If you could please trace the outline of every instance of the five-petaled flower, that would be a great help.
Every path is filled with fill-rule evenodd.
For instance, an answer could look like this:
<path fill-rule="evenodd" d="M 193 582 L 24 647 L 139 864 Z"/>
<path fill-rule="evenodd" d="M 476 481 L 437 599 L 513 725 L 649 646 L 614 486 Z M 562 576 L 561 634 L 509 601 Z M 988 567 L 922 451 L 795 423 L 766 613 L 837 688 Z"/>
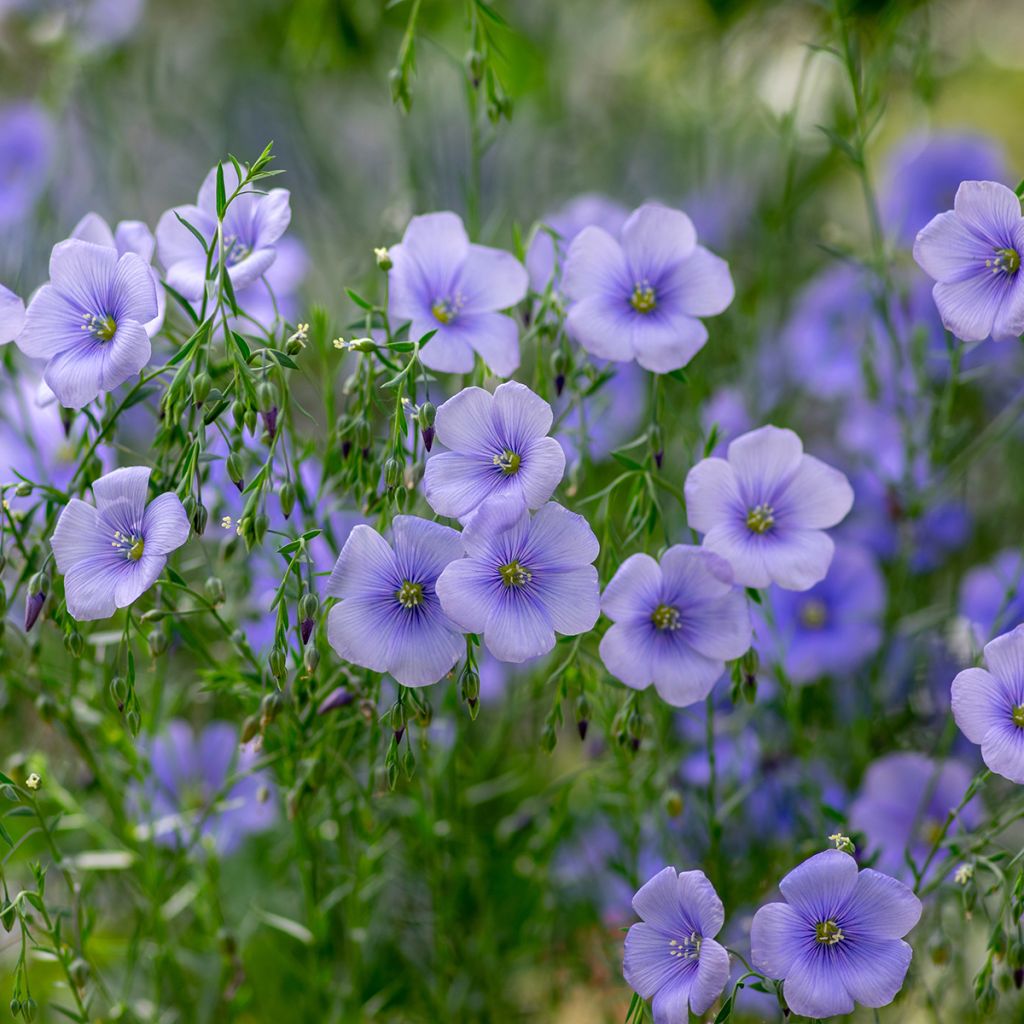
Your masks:
<path fill-rule="evenodd" d="M 259 191 L 259 182 L 248 185 L 230 201 L 224 214 L 221 238 L 217 239 L 217 168 L 213 168 L 207 175 L 199 191 L 196 204 L 169 209 L 161 216 L 156 229 L 158 256 L 166 271 L 166 283 L 190 301 L 201 299 L 205 286 L 208 257 L 206 251 L 182 220 L 199 232 L 207 246 L 213 246 L 212 269 L 222 262 L 236 294 L 259 280 L 273 264 L 277 255 L 276 244 L 290 223 L 290 192 L 277 187 L 265 193 Z M 223 164 L 226 197 L 230 197 L 238 188 L 240 180 L 233 164 Z"/>
<path fill-rule="evenodd" d="M 706 1012 L 722 992 L 728 979 L 730 968 L 728 952 L 715 938 L 725 922 L 723 905 L 710 881 L 698 870 L 679 872 L 667 866 L 639 889 L 632 900 L 633 908 L 643 921 L 630 927 L 626 937 L 623 970 L 625 979 L 643 999 L 653 998 L 652 1008 L 655 1024 L 685 1024 L 689 1019 L 687 1007 L 697 1016 Z"/>
<path fill-rule="evenodd" d="M 697 243 L 696 230 L 686 213 L 649 203 L 636 210 L 623 225 L 619 240 L 596 225 L 582 229 L 569 247 L 561 286 L 571 301 L 567 317 L 568 331 L 593 355 L 615 361 L 637 361 L 644 369 L 663 374 L 685 366 L 707 341 L 707 329 L 699 318 L 720 314 L 732 303 L 734 288 L 727 263 Z"/>
<path fill-rule="evenodd" d="M 980 746 L 983 760 L 989 769 L 1015 783 L 1024 783 L 1024 625 L 1019 625 L 1010 632 L 994 639 L 985 646 L 984 653 L 987 670 L 976 667 L 968 668 L 957 675 L 952 684 L 952 711 L 957 724 L 967 738 Z"/>
<path fill-rule="evenodd" d="M 391 546 L 375 529 L 361 523 L 351 530 L 328 581 L 327 593 L 340 599 L 328 615 L 328 640 L 340 657 L 373 671 L 390 673 L 398 682 L 408 686 L 423 686 L 437 682 L 451 669 L 464 649 L 462 633 L 443 611 L 436 590 L 437 579 L 445 567 L 463 553 L 457 531 L 422 518 L 400 515 L 393 520 Z"/>
<path fill-rule="evenodd" d="M 834 849 L 814 855 L 783 878 L 779 886 L 785 901 L 766 904 L 757 911 L 751 928 L 751 953 L 754 966 L 772 979 L 784 979 L 783 994 L 792 1012 L 812 1018 L 824 1018 L 853 1012 L 856 1003 L 875 1008 L 889 1004 L 902 986 L 912 955 L 911 947 L 901 939 L 916 925 L 923 907 L 909 887 L 887 875 L 871 869 L 860 870 L 851 855 Z"/>
<path fill-rule="evenodd" d="M 168 555 L 186 542 L 191 527 L 181 502 L 174 493 L 165 493 L 146 504 L 150 468 L 133 467 L 114 470 L 91 485 L 97 506 L 73 498 L 61 513 L 51 543 L 59 572 L 64 574 L 65 597 L 69 614 L 79 622 L 112 616 L 117 609 L 127 607 L 152 586 L 166 565 Z"/>
<path fill-rule="evenodd" d="M 49 265 L 50 281 L 36 292 L 28 306 L 22 331 L 15 340 L 21 350 L 31 357 L 47 360 L 43 377 L 62 405 L 69 408 L 80 408 L 101 394 L 110 391 L 140 371 L 150 361 L 151 345 L 145 326 L 159 315 L 156 290 L 149 266 L 134 252 L 118 253 L 117 249 L 71 238 L 54 246 Z"/>
<path fill-rule="evenodd" d="M 481 634 L 488 649 L 499 660 L 518 663 L 552 650 L 556 634 L 575 635 L 591 630 L 599 615 L 599 588 L 597 570 L 592 564 L 600 547 L 586 519 L 551 501 L 531 516 L 522 502 L 499 496 L 482 503 L 461 533 L 466 556 L 449 564 L 438 580 L 437 589 L 445 612 L 466 631 Z"/>
<path fill-rule="evenodd" d="M 706 697 L 723 672 L 726 661 L 742 656 L 751 642 L 751 622 L 744 593 L 734 585 L 732 569 L 721 557 L 701 548 L 678 545 L 669 548 L 658 562 L 647 554 L 633 554 L 623 563 L 602 594 L 602 611 L 614 621 L 600 643 L 600 655 L 608 671 L 631 687 L 642 690 L 652 683 L 663 700 L 677 707 L 686 706 Z"/>
<path fill-rule="evenodd" d="M 528 290 L 528 274 L 522 264 L 509 253 L 470 243 L 461 219 L 452 212 L 439 212 L 414 217 L 408 224 L 401 243 L 388 249 L 393 266 L 389 272 L 389 314 L 393 327 L 410 321 L 409 339 L 418 341 L 429 332 L 436 332 L 422 348 L 419 358 L 426 367 L 443 372 L 470 373 L 474 366 L 474 352 L 478 353 L 490 369 L 502 377 L 510 376 L 519 365 L 518 327 L 515 320 L 501 312 L 521 302 Z"/>
<path fill-rule="evenodd" d="M 934 299 L 945 327 L 963 341 L 981 341 L 991 336 L 997 340 L 1016 338 L 1024 331 L 1024 274 L 1020 273 L 1021 255 L 1024 251 L 1024 223 L 1019 197 L 1003 184 L 989 181 L 964 181 L 957 190 L 953 210 L 938 214 L 918 233 L 913 252 L 915 260 L 936 283 L 933 290 Z"/>
<path fill-rule="evenodd" d="M 495 494 L 524 501 L 529 509 L 536 509 L 549 499 L 563 477 L 565 453 L 557 440 L 548 436 L 553 417 L 550 405 L 524 385 L 511 380 L 499 386 L 492 395 L 479 387 L 466 388 L 438 408 L 435 421 L 436 439 L 449 450 L 434 455 L 427 461 L 424 478 L 424 494 L 430 506 L 440 515 L 464 519 L 485 500 Z"/>
<path fill-rule="evenodd" d="M 765 425 L 730 442 L 727 458 L 706 458 L 690 470 L 684 487 L 689 525 L 704 534 L 702 545 L 728 560 L 740 585 L 761 588 L 773 582 L 788 590 L 806 590 L 825 577 L 833 556 L 833 541 L 822 531 L 841 522 L 853 504 L 853 490 L 843 473 L 804 453 L 800 438 L 792 431 Z"/>

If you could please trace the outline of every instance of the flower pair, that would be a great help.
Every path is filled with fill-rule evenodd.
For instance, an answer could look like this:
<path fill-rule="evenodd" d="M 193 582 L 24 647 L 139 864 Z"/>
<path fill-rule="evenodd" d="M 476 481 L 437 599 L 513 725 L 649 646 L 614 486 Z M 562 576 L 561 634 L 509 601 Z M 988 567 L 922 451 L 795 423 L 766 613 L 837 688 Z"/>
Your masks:
<path fill-rule="evenodd" d="M 922 909 L 920 901 L 906 885 L 873 869 L 859 870 L 854 857 L 838 850 L 828 850 L 811 857 L 784 877 L 779 886 L 785 901 L 766 904 L 755 915 L 751 931 L 751 958 L 755 968 L 768 978 L 783 980 L 782 992 L 791 1011 L 816 1019 L 853 1012 L 856 1002 L 873 1008 L 889 1004 L 902 986 L 913 952 L 902 939 L 917 923 Z M 631 927 L 625 940 L 624 977 L 643 998 L 651 998 L 655 1024 L 686 1024 L 688 1007 L 695 1014 L 704 1014 L 722 993 L 729 976 L 729 952 L 714 939 L 724 924 L 724 908 L 711 883 L 701 871 L 678 872 L 669 866 L 645 884 L 635 895 L 632 905 L 643 921 Z"/>

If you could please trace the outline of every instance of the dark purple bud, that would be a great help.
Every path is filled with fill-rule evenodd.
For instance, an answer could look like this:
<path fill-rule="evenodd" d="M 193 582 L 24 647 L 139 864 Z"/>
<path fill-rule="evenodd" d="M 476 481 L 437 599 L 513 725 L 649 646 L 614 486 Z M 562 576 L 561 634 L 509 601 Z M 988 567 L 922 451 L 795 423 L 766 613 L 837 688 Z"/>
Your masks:
<path fill-rule="evenodd" d="M 352 448 L 352 441 L 347 439 L 342 442 L 341 451 L 343 459 L 347 459 L 351 452 Z"/>
<path fill-rule="evenodd" d="M 394 737 L 396 745 L 401 743 L 405 730 L 404 726 L 394 732 Z"/>
<path fill-rule="evenodd" d="M 560 374 L 555 377 L 555 388 L 556 396 L 560 397 L 564 390 L 566 382 L 566 378 L 564 374 Z"/>
<path fill-rule="evenodd" d="M 317 710 L 318 715 L 322 715 L 339 708 L 348 706 L 354 701 L 355 697 L 346 687 L 342 686 L 337 688 L 322 701 Z"/>
<path fill-rule="evenodd" d="M 425 427 L 422 431 L 424 446 L 427 452 L 431 451 L 433 442 L 435 437 L 435 427 Z"/>
<path fill-rule="evenodd" d="M 307 644 L 313 631 L 315 624 L 315 620 L 311 618 L 307 618 L 301 621 L 300 631 L 303 645 Z"/>
<path fill-rule="evenodd" d="M 1013 978 L 1015 987 L 1019 990 L 1024 986 L 1024 968 L 1018 967 L 1013 971 Z"/>
<path fill-rule="evenodd" d="M 586 719 L 582 719 L 577 722 L 577 727 L 580 738 L 581 741 L 585 741 L 588 730 L 589 723 Z"/>
<path fill-rule="evenodd" d="M 26 632 L 30 631 L 37 621 L 45 603 L 47 595 L 44 579 L 41 574 L 36 574 L 29 583 L 26 601 L 24 627 Z"/>
<path fill-rule="evenodd" d="M 277 424 L 278 409 L 275 405 L 262 414 L 265 427 L 271 440 L 275 437 Z"/>
<path fill-rule="evenodd" d="M 658 450 L 655 454 L 654 458 L 655 458 L 656 465 L 659 470 L 661 469 L 664 455 L 664 450 Z"/>

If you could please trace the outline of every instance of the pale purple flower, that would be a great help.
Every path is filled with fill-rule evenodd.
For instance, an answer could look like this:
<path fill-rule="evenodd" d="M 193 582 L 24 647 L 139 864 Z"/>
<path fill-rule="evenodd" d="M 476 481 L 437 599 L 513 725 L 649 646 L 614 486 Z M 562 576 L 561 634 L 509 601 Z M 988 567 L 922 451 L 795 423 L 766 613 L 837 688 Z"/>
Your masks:
<path fill-rule="evenodd" d="M 557 289 L 569 246 L 578 234 L 586 227 L 597 226 L 614 236 L 618 235 L 629 214 L 628 208 L 617 202 L 597 193 L 585 193 L 570 200 L 552 214 L 543 218 L 544 224 L 558 235 L 557 242 L 548 231 L 538 229 L 526 254 L 526 265 L 533 290 L 542 293 L 550 281 Z"/>
<path fill-rule="evenodd" d="M 742 656 L 751 644 L 751 622 L 744 593 L 734 586 L 732 569 L 724 559 L 702 548 L 677 545 L 669 548 L 658 562 L 647 554 L 634 554 L 625 560 L 605 589 L 601 601 L 603 612 L 614 622 L 600 642 L 600 657 L 610 673 L 631 687 L 642 690 L 653 683 L 659 695 L 669 704 L 682 708 L 706 697 L 723 673 L 725 662 Z"/>
<path fill-rule="evenodd" d="M 416 342 L 430 331 L 437 331 L 419 353 L 424 366 L 443 372 L 470 373 L 474 367 L 475 352 L 494 373 L 508 378 L 520 364 L 517 321 L 500 311 L 513 307 L 525 297 L 528 289 L 528 272 L 511 253 L 470 243 L 461 219 L 452 212 L 437 212 L 412 218 L 400 243 L 389 250 L 393 265 L 389 273 L 389 315 L 393 328 L 410 321 L 409 338 Z"/>
<path fill-rule="evenodd" d="M 827 675 L 847 676 L 866 662 L 880 647 L 882 639 L 881 621 L 885 610 L 886 596 L 884 579 L 872 555 L 855 544 L 839 543 L 825 578 L 806 591 L 797 592 L 771 587 L 766 596 L 772 615 L 757 614 L 758 648 L 764 661 L 779 661 L 791 683 L 805 684 Z"/>
<path fill-rule="evenodd" d="M 864 775 L 858 796 L 851 804 L 848 817 L 850 829 L 866 837 L 865 854 L 877 856 L 877 867 L 898 878 L 907 878 L 911 875 L 906 859 L 908 854 L 921 869 L 936 836 L 945 823 L 948 814 L 960 803 L 971 781 L 971 772 L 964 763 L 954 760 L 937 761 L 916 752 L 898 752 L 881 757 L 871 764 Z M 963 808 L 953 829 L 971 829 L 980 821 L 980 809 L 975 798 Z M 941 847 L 932 865 L 939 863 L 949 855 Z"/>
<path fill-rule="evenodd" d="M 277 243 L 290 223 L 290 195 L 287 189 L 276 188 L 261 192 L 262 181 L 249 184 L 227 207 L 223 225 L 223 261 L 236 294 L 255 283 L 275 262 Z M 216 188 L 217 170 L 216 166 L 207 175 L 199 191 L 196 205 L 185 205 L 165 211 L 157 224 L 156 235 L 159 260 L 166 269 L 166 283 L 191 302 L 200 299 L 204 291 L 207 256 L 197 238 L 180 222 L 179 217 L 191 224 L 209 245 L 214 242 L 217 223 Z M 239 177 L 232 164 L 223 164 L 226 197 L 230 197 L 239 184 Z M 213 267 L 218 265 L 220 250 L 214 250 Z"/>
<path fill-rule="evenodd" d="M 140 221 L 120 221 L 114 230 L 98 213 L 90 212 L 81 219 L 72 231 L 70 237 L 115 249 L 119 255 L 135 252 L 150 268 L 156 294 L 158 309 L 156 317 L 144 325 L 150 338 L 154 337 L 163 325 L 166 303 L 166 296 L 158 275 L 151 265 L 156 245 L 155 238 L 147 225 Z"/>
<path fill-rule="evenodd" d="M 987 565 L 975 567 L 968 572 L 961 583 L 959 598 L 959 611 L 969 624 L 979 650 L 996 634 L 1016 626 L 1024 620 L 1024 560 L 1019 550 L 1008 549 L 1001 552 Z"/>
<path fill-rule="evenodd" d="M 463 520 L 491 495 L 524 501 L 528 509 L 537 509 L 552 496 L 564 474 L 565 456 L 559 441 L 548 436 L 553 418 L 551 406 L 522 383 L 511 381 L 499 385 L 493 395 L 480 387 L 467 387 L 437 408 L 435 423 L 436 439 L 449 450 L 434 454 L 426 463 L 423 485 L 425 498 L 437 514 Z"/>
<path fill-rule="evenodd" d="M 960 672 L 953 681 L 951 691 L 952 711 L 957 724 L 968 740 L 980 746 L 983 760 L 989 769 L 1015 783 L 1024 783 L 1024 624 L 986 644 L 984 653 L 987 669 L 972 667 Z"/>
<path fill-rule="evenodd" d="M 390 545 L 374 528 L 357 524 L 351 531 L 328 581 L 327 593 L 340 599 L 328 615 L 328 640 L 336 652 L 346 660 L 376 672 L 389 672 L 401 685 L 422 686 L 437 682 L 451 669 L 465 648 L 461 632 L 441 607 L 436 588 L 441 571 L 462 554 L 460 535 L 450 528 L 418 517 L 399 515 L 393 520 Z"/>
<path fill-rule="evenodd" d="M 497 659 L 517 663 L 552 650 L 556 634 L 575 635 L 591 630 L 600 612 L 598 574 L 592 563 L 599 553 L 599 544 L 585 518 L 550 501 L 531 517 L 523 503 L 496 496 L 480 506 L 461 534 L 466 556 L 447 565 L 436 586 L 445 612 L 466 631 L 483 635 L 486 647 Z"/>
<path fill-rule="evenodd" d="M 21 298 L 0 283 L 0 346 L 6 344 L 15 339 L 20 332 L 24 323 L 25 311 L 24 303 Z"/>
<path fill-rule="evenodd" d="M 1020 274 L 1021 253 L 1024 249 L 1024 220 L 1019 199 L 1010 188 L 993 181 L 964 181 L 957 190 L 953 210 L 938 214 L 918 234 L 913 250 L 915 260 L 936 283 L 932 294 L 945 327 L 964 341 L 982 341 L 991 336 L 997 340 L 1016 338 L 1024 331 L 1024 275 Z"/>
<path fill-rule="evenodd" d="M 825 1018 L 853 1012 L 856 1003 L 875 1008 L 889 1005 L 901 988 L 913 954 L 910 946 L 901 939 L 917 924 L 922 912 L 921 902 L 906 885 L 876 870 L 859 870 L 853 857 L 838 850 L 827 850 L 808 859 L 784 877 L 779 886 L 785 902 L 767 903 L 756 912 L 751 929 L 751 954 L 753 965 L 770 978 L 783 979 L 783 996 L 792 1012 L 811 1018 Z"/>
<path fill-rule="evenodd" d="M 129 252 L 119 256 L 117 249 L 73 239 L 56 244 L 50 257 L 50 281 L 35 293 L 28 306 L 22 331 L 15 341 L 27 356 L 47 360 L 43 378 L 65 408 L 79 408 L 137 374 L 150 361 L 151 345 L 145 326 L 159 314 L 156 292 L 150 268 L 137 254 Z"/>
<path fill-rule="evenodd" d="M 788 590 L 806 590 L 825 577 L 832 559 L 834 543 L 824 530 L 839 523 L 852 507 L 853 492 L 844 474 L 804 452 L 800 438 L 791 430 L 765 425 L 730 442 L 727 459 L 708 457 L 692 468 L 685 482 L 688 525 L 704 534 L 702 545 L 730 562 L 738 585 L 762 588 L 773 582 Z"/>
<path fill-rule="evenodd" d="M 723 312 L 732 301 L 734 290 L 727 263 L 698 244 L 695 228 L 685 213 L 649 203 L 636 210 L 624 224 L 619 240 L 598 226 L 583 229 L 570 246 L 564 271 L 563 288 L 570 301 L 566 324 L 573 337 L 592 355 L 615 361 L 635 360 L 646 369 L 661 374 L 685 366 L 707 341 L 707 330 L 699 318 Z"/>
<path fill-rule="evenodd" d="M 247 287 L 236 293 L 237 304 L 244 316 L 232 321 L 233 328 L 242 332 L 251 331 L 253 320 L 268 332 L 272 331 L 277 320 L 294 322 L 300 308 L 297 294 L 308 270 L 309 258 L 302 242 L 290 237 L 283 237 L 275 244 L 276 258 L 268 270 L 257 280 Z"/>
<path fill-rule="evenodd" d="M 30 102 L 15 102 L 0 108 L 0 229 L 27 221 L 33 207 L 46 186 L 55 150 L 55 133 L 51 119 L 42 107 Z"/>
<path fill-rule="evenodd" d="M 965 180 L 999 180 L 1005 176 L 1006 162 L 1000 147 L 990 138 L 967 132 L 950 132 L 935 135 L 915 134 L 903 139 L 888 156 L 882 176 L 880 202 L 882 218 L 888 230 L 905 244 L 912 244 L 918 230 L 936 215 L 951 207 L 958 185 Z"/>
<path fill-rule="evenodd" d="M 678 872 L 672 867 L 666 867 L 641 887 L 633 897 L 632 906 L 643 921 L 631 926 L 626 936 L 623 969 L 624 978 L 643 999 L 653 998 L 652 1009 L 655 1024 L 688 1024 L 690 1010 L 697 1015 L 704 1014 L 721 994 L 728 980 L 730 967 L 728 951 L 714 939 L 724 925 L 724 907 L 713 886 L 701 870 Z"/>
<path fill-rule="evenodd" d="M 68 611 L 75 620 L 86 621 L 110 617 L 120 608 L 128 607 L 157 580 L 167 563 L 168 555 L 188 540 L 190 525 L 180 499 L 172 492 L 163 493 L 147 504 L 150 468 L 134 466 L 113 471 L 92 483 L 96 507 L 74 497 L 62 511 L 51 542 L 58 570 L 64 575 L 65 595 Z"/>
<path fill-rule="evenodd" d="M 209 840 L 220 855 L 227 855 L 237 848 L 246 836 L 269 829 L 277 816 L 273 784 L 266 772 L 254 770 L 258 755 L 249 746 L 240 746 L 236 727 L 224 722 L 211 722 L 197 736 L 187 722 L 173 719 L 163 733 L 143 743 L 143 752 L 148 756 L 151 772 L 132 794 L 132 803 L 152 839 L 160 845 L 188 847 L 201 839 Z"/>

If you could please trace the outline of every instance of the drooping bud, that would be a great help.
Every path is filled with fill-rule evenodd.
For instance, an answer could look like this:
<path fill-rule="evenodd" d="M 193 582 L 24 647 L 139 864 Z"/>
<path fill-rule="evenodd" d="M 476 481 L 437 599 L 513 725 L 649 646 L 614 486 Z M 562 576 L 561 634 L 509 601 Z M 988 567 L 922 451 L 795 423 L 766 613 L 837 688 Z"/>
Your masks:
<path fill-rule="evenodd" d="M 281 510 L 283 515 L 286 520 L 290 518 L 296 502 L 296 490 L 294 485 L 289 480 L 281 486 L 279 497 Z"/>
<path fill-rule="evenodd" d="M 192 396 L 194 404 L 198 407 L 201 407 L 208 397 L 210 393 L 212 385 L 211 377 L 205 372 L 200 372 L 193 378 L 192 385 Z"/>
<path fill-rule="evenodd" d="M 192 517 L 192 524 L 194 532 L 198 536 L 204 536 L 208 522 L 208 511 L 204 504 L 197 504 Z"/>
<path fill-rule="evenodd" d="M 402 475 L 402 467 L 400 462 L 392 456 L 385 461 L 384 468 L 385 483 L 389 491 L 393 490 L 398 486 L 401 481 Z"/>
<path fill-rule="evenodd" d="M 417 414 L 425 449 L 430 453 L 435 435 L 435 429 L 434 425 L 436 416 L 436 410 L 434 406 L 431 402 L 427 401 L 420 406 Z"/>
<path fill-rule="evenodd" d="M 237 452 L 232 451 L 228 456 L 226 462 L 226 470 L 229 478 L 240 492 L 244 490 L 244 475 L 242 461 Z"/>
<path fill-rule="evenodd" d="M 339 686 L 328 695 L 319 705 L 317 711 L 317 715 L 323 715 L 339 708 L 349 706 L 354 701 L 355 697 L 345 686 Z"/>
<path fill-rule="evenodd" d="M 585 693 L 580 692 L 575 705 L 575 712 L 577 724 L 577 728 L 581 742 L 585 741 L 589 725 L 591 710 Z"/>
<path fill-rule="evenodd" d="M 465 63 L 472 87 L 475 89 L 479 87 L 484 73 L 484 59 L 482 54 L 476 49 L 472 49 L 467 52 L 465 59 Z"/>
<path fill-rule="evenodd" d="M 71 628 L 65 635 L 64 640 L 64 645 L 66 650 L 72 657 L 76 658 L 80 657 L 84 648 L 84 643 L 82 635 L 75 628 Z"/>
<path fill-rule="evenodd" d="M 27 592 L 25 609 L 24 626 L 26 632 L 31 630 L 40 616 L 47 597 L 47 579 L 44 573 L 38 572 L 30 578 Z"/>
<path fill-rule="evenodd" d="M 303 664 L 305 672 L 307 676 L 312 676 L 318 666 L 320 658 L 319 652 L 315 646 L 310 646 L 305 649 L 303 656 Z"/>
<path fill-rule="evenodd" d="M 274 646 L 268 658 L 268 662 L 272 675 L 279 680 L 283 679 L 287 670 L 287 661 L 285 652 L 279 647 Z"/>
<path fill-rule="evenodd" d="M 278 717 L 285 704 L 284 699 L 280 691 L 274 690 L 265 695 L 261 702 L 260 721 L 260 726 L 263 730 Z"/>
<path fill-rule="evenodd" d="M 219 577 L 215 576 L 209 576 L 205 582 L 204 587 L 206 595 L 211 604 L 216 605 L 222 604 L 226 599 L 225 589 L 223 583 Z"/>
<path fill-rule="evenodd" d="M 165 652 L 169 645 L 169 636 L 167 630 L 163 626 L 159 626 L 151 631 L 148 637 L 148 645 L 150 653 L 153 658 L 157 658 Z"/>
<path fill-rule="evenodd" d="M 568 366 L 568 360 L 564 351 L 560 348 L 554 351 L 551 358 L 551 367 L 554 377 L 554 381 L 556 396 L 560 397 L 563 392 L 566 381 L 566 374 Z"/>
<path fill-rule="evenodd" d="M 661 469 L 664 455 L 664 449 L 662 437 L 662 432 L 659 424 L 653 423 L 649 430 L 649 442 L 656 466 L 659 470 Z"/>

